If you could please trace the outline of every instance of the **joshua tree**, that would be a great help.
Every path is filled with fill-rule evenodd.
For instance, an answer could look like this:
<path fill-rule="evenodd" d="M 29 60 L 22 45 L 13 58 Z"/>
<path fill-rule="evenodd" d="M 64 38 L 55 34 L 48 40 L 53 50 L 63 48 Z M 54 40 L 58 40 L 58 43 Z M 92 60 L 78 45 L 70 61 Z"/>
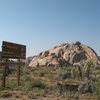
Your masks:
<path fill-rule="evenodd" d="M 81 66 L 76 66 L 78 67 L 79 75 L 82 81 L 82 71 Z"/>
<path fill-rule="evenodd" d="M 89 80 L 90 79 L 91 69 L 93 66 L 93 61 L 92 60 L 88 60 L 86 63 L 86 76 Z"/>

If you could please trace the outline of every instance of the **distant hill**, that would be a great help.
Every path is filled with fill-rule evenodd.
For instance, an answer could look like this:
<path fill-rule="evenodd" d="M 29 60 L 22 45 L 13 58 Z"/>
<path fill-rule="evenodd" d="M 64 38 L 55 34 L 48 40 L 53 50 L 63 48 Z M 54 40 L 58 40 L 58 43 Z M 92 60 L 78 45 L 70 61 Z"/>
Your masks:
<path fill-rule="evenodd" d="M 93 49 L 86 45 L 81 44 L 79 41 L 75 41 L 75 42 L 68 43 L 64 43 L 60 45 L 56 46 L 53 48 L 46 51 L 42 52 L 36 56 L 35 55 L 29 65 L 31 67 L 46 66 L 57 66 L 70 65 L 83 64 L 89 59 L 93 60 L 94 63 L 98 63 L 98 57 L 96 53 Z"/>

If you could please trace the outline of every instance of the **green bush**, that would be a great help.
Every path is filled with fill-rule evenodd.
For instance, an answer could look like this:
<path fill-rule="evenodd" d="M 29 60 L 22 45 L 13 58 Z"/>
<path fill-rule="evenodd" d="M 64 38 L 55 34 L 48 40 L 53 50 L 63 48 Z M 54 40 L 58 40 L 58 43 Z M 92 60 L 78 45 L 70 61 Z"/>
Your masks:
<path fill-rule="evenodd" d="M 88 60 L 86 63 L 87 66 L 89 66 L 93 65 L 93 61 L 92 60 Z"/>
<path fill-rule="evenodd" d="M 33 75 L 41 77 L 46 75 L 47 73 L 48 75 L 49 69 L 45 67 L 42 68 L 42 67 L 38 69 L 34 69 L 32 72 Z"/>
<path fill-rule="evenodd" d="M 17 88 L 17 83 L 16 79 L 10 79 L 12 80 L 8 80 L 8 82 L 6 84 L 6 88 L 4 89 L 9 90 L 15 90 L 13 89 Z"/>
<path fill-rule="evenodd" d="M 39 79 L 33 79 L 31 80 L 27 82 L 27 80 L 24 84 L 23 82 L 23 88 L 22 86 L 23 91 L 28 92 L 26 91 L 31 91 L 35 88 L 37 88 L 44 89 L 46 86 L 43 81 L 42 81 Z"/>
<path fill-rule="evenodd" d="M 33 90 L 28 92 L 28 97 L 32 99 L 36 99 L 41 96 L 45 96 L 45 94 L 46 94 L 44 89 L 33 88 L 35 89 Z"/>
<path fill-rule="evenodd" d="M 96 70 L 100 70 L 100 66 L 98 66 L 97 65 Z"/>
<path fill-rule="evenodd" d="M 44 68 L 38 71 L 40 77 L 43 76 L 44 76 L 49 73 L 49 70 L 46 68 Z"/>
<path fill-rule="evenodd" d="M 95 89 L 94 87 L 94 93 L 96 94 L 97 98 L 97 100 L 100 100 L 100 82 L 96 82 L 94 85 Z"/>
<path fill-rule="evenodd" d="M 33 80 L 31 79 L 33 78 L 28 75 L 23 75 L 21 78 L 22 82 L 27 82 Z"/>
<path fill-rule="evenodd" d="M 31 82 L 31 88 L 37 88 L 35 87 L 40 88 L 44 89 L 45 88 L 45 84 L 39 79 L 34 79 L 32 84 Z"/>
<path fill-rule="evenodd" d="M 89 79 L 91 78 L 90 75 L 92 74 L 93 68 L 93 61 L 92 60 L 88 60 L 86 63 L 86 64 L 85 76 Z"/>
<path fill-rule="evenodd" d="M 0 94 L 0 98 L 8 98 L 12 96 L 12 94 L 8 92 L 3 92 L 1 93 Z"/>
<path fill-rule="evenodd" d="M 77 75 L 78 77 L 77 73 L 78 75 L 77 70 L 77 68 L 73 67 L 67 67 L 69 68 L 65 67 L 60 68 L 56 69 L 55 73 L 56 71 L 56 76 L 55 74 L 56 78 L 56 79 L 61 80 L 71 79 L 70 78 L 72 79 L 73 77 L 75 79 Z"/>

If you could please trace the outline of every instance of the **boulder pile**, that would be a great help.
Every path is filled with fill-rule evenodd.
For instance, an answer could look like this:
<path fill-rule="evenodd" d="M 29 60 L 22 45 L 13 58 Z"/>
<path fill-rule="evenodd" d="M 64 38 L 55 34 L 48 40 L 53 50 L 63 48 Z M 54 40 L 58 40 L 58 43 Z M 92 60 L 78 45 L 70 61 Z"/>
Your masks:
<path fill-rule="evenodd" d="M 93 49 L 86 45 L 81 44 L 79 41 L 75 41 L 77 42 L 65 43 L 64 43 L 60 45 L 56 46 L 53 48 L 46 51 L 42 52 L 36 56 L 35 55 L 29 65 L 31 67 L 47 66 L 49 67 L 50 66 L 55 66 L 72 65 L 84 63 L 89 59 L 93 60 L 94 63 L 98 63 L 98 57 L 96 53 Z"/>

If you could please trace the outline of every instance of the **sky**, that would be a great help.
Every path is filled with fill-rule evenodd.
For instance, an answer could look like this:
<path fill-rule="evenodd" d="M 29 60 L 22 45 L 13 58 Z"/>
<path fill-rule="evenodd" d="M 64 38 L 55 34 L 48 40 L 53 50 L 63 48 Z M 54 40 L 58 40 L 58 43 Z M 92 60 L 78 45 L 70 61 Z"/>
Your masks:
<path fill-rule="evenodd" d="M 49 49 L 55 46 L 56 45 L 63 43 L 68 43 L 74 41 L 79 41 L 83 44 L 85 44 L 89 46 L 95 50 L 98 55 L 100 55 L 100 0 L 0 0 L 0 46 L 2 46 L 2 41 L 14 42 L 15 43 L 22 44 L 27 46 L 27 57 L 29 56 L 33 56 L 41 52 Z"/>

